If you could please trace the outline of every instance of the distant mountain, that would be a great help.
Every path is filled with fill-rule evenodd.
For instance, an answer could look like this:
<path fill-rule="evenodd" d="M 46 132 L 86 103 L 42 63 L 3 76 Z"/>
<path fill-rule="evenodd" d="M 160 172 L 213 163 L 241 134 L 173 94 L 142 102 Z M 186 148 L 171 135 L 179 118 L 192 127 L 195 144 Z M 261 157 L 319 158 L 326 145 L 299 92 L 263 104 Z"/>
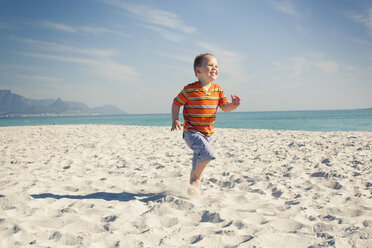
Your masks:
<path fill-rule="evenodd" d="M 111 115 L 126 114 L 122 110 L 113 105 L 106 105 L 102 106 L 93 108 L 93 112 L 97 113 L 98 114 Z"/>
<path fill-rule="evenodd" d="M 72 102 L 64 101 L 60 98 L 56 99 L 57 100 L 51 99 L 35 100 L 26 98 L 22 96 L 13 93 L 9 90 L 0 90 L 0 115 L 68 115 L 90 115 L 97 114 L 101 115 L 122 114 L 126 113 L 115 106 L 108 105 L 92 108 L 88 107 L 86 104 L 78 102 Z"/>

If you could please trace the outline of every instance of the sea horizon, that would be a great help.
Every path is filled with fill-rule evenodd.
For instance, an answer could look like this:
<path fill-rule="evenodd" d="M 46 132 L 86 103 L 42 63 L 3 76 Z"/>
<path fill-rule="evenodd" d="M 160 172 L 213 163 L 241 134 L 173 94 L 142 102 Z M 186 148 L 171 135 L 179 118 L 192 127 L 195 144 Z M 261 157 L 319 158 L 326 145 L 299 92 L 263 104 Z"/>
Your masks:
<path fill-rule="evenodd" d="M 112 116 L 133 115 L 160 115 L 171 114 L 171 111 L 167 112 L 149 113 L 129 113 L 127 112 L 123 114 L 100 114 L 96 113 L 88 114 L 62 114 L 52 113 L 32 114 L 0 114 L 0 119 L 3 118 L 25 117 L 45 117 L 66 116 Z M 239 111 L 235 111 L 229 113 L 251 113 L 272 112 L 299 112 L 320 111 L 340 111 L 367 110 L 372 110 L 372 107 L 369 107 L 365 108 L 351 108 L 331 109 L 333 108 L 327 109 L 315 109 L 293 110 L 259 110 Z M 219 109 L 217 113 L 225 113 L 220 110 Z M 180 115 L 182 115 L 182 108 L 180 111 Z M 5 117 L 7 116 L 14 116 L 12 117 Z"/>
<path fill-rule="evenodd" d="M 319 131 L 363 131 L 372 132 L 372 108 L 364 109 L 332 110 L 298 110 L 290 111 L 286 110 L 278 111 L 240 111 L 227 113 L 219 112 L 217 114 L 215 128 L 259 129 L 284 130 Z M 171 113 L 143 114 L 132 114 L 128 113 L 119 115 L 94 115 L 72 116 L 43 116 L 0 118 L 0 126 L 22 126 L 55 125 L 94 124 L 103 125 L 121 125 L 144 126 L 171 126 Z M 180 113 L 180 120 L 183 121 L 182 113 Z"/>

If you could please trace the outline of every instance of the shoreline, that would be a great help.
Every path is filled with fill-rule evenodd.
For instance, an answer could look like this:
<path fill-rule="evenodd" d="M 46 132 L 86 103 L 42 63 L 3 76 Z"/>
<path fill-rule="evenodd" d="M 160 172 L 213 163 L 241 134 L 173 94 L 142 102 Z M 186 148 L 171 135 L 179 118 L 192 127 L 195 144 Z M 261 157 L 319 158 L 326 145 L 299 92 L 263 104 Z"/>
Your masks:
<path fill-rule="evenodd" d="M 191 150 L 187 148 L 182 138 L 182 131 L 171 132 L 169 127 L 111 125 L 45 125 L 0 127 L 0 247 L 59 246 L 84 247 L 154 247 L 224 246 L 259 247 L 312 247 L 326 246 L 347 247 L 367 247 L 372 245 L 372 182 L 370 178 L 372 171 L 372 132 L 333 132 L 241 129 L 217 128 L 213 143 L 217 159 L 210 163 L 203 174 L 201 195 L 194 197 L 187 195 L 188 179 L 191 167 Z"/>
<path fill-rule="evenodd" d="M 75 123 L 67 124 L 60 124 L 56 124 L 34 125 L 25 126 L 27 125 L 18 126 L 0 126 L 0 128 L 30 128 L 37 127 L 35 128 L 46 127 L 66 127 L 71 126 L 71 127 L 75 126 L 77 127 L 81 126 L 102 127 L 108 127 L 113 126 L 111 127 L 145 128 L 158 128 L 163 129 L 168 128 L 170 133 L 171 125 L 167 126 L 142 125 L 138 125 L 132 124 L 134 125 L 122 124 L 80 124 L 73 124 Z M 215 131 L 215 135 L 219 132 L 217 131 L 230 130 L 250 131 L 257 132 L 263 131 L 274 132 L 293 132 L 326 133 L 361 133 L 372 134 L 372 131 L 317 131 L 297 130 L 275 129 L 266 129 L 244 128 L 233 128 L 225 127 L 221 128 L 219 127 L 214 129 Z M 176 130 L 178 131 L 173 131 L 174 133 L 179 132 L 183 132 L 183 130 Z"/>
<path fill-rule="evenodd" d="M 29 114 L 24 114 L 22 113 L 18 114 L 10 113 L 6 113 L 4 114 L 0 114 L 0 118 L 29 117 L 43 117 L 76 116 L 76 117 L 83 116 L 91 116 L 99 115 L 97 116 L 124 115 L 170 115 L 170 113 L 136 113 L 114 114 L 109 114 L 91 113 L 83 114 L 55 113 L 51 113 Z M 372 109 L 372 108 L 361 108 L 339 109 L 316 109 L 294 110 L 260 110 L 240 111 L 236 111 L 227 113 L 221 112 L 217 112 L 222 114 L 241 113 L 257 113 L 290 112 L 321 112 L 326 111 L 324 112 L 331 111 L 371 111 Z"/>
<path fill-rule="evenodd" d="M 238 113 L 238 112 L 218 114 L 215 128 L 232 128 L 262 130 L 285 130 L 320 131 L 341 131 L 346 132 L 353 131 L 372 132 L 372 112 L 359 110 L 348 112 L 341 111 L 321 112 L 284 112 L 250 113 Z M 0 118 L 0 126 L 31 126 L 63 124 L 72 124 L 81 125 L 88 124 L 99 125 L 103 124 L 108 125 L 157 126 L 170 126 L 170 114 L 144 115 L 134 115 L 129 114 L 125 115 L 111 115 L 67 116 L 39 117 L 30 117 Z"/>

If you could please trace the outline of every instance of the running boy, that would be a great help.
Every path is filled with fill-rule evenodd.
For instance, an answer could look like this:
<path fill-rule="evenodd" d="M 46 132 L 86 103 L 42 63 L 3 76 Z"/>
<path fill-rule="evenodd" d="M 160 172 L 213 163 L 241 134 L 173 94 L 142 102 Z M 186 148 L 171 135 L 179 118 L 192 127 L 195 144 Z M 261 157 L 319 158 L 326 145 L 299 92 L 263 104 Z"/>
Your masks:
<path fill-rule="evenodd" d="M 184 126 L 183 138 L 188 146 L 193 150 L 192 169 L 190 176 L 190 185 L 194 186 L 196 189 L 200 189 L 200 184 L 201 176 L 208 163 L 215 158 L 214 152 L 211 143 L 216 115 L 217 109 L 219 106 L 223 112 L 230 112 L 236 109 L 240 105 L 241 99 L 238 95 L 231 95 L 231 103 L 226 97 L 222 88 L 213 82 L 217 79 L 219 73 L 217 61 L 213 54 L 205 53 L 196 57 L 194 61 L 194 73 L 199 80 L 186 86 L 173 101 L 172 108 L 172 126 L 171 130 L 181 130 L 181 127 Z M 183 110 L 184 124 L 179 121 L 179 110 L 182 105 L 184 106 Z"/>

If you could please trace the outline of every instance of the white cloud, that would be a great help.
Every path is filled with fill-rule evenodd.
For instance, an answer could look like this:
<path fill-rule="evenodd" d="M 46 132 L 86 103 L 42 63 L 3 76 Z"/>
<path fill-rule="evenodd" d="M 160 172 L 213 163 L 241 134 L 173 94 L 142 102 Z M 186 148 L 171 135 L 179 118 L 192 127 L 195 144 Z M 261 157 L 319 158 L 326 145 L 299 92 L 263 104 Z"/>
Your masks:
<path fill-rule="evenodd" d="M 292 80 L 303 80 L 311 78 L 323 78 L 327 76 L 332 77 L 339 75 L 340 71 L 340 65 L 335 61 L 327 59 L 322 53 L 316 52 L 310 52 L 308 56 L 304 57 L 295 57 L 291 58 L 286 62 L 280 62 L 282 63 L 274 62 L 275 71 L 274 76 L 275 80 L 287 79 Z"/>
<path fill-rule="evenodd" d="M 149 25 L 142 25 L 149 29 L 154 31 L 160 34 L 164 39 L 174 42 L 180 42 L 184 40 L 184 37 L 180 35 L 174 33 L 167 30 L 166 29 L 155 26 Z"/>
<path fill-rule="evenodd" d="M 21 53 L 26 56 L 42 59 L 62 61 L 70 63 L 75 63 L 85 65 L 85 70 L 87 70 L 93 74 L 97 74 L 109 79 L 118 80 L 123 80 L 133 82 L 138 82 L 138 73 L 131 67 L 114 61 L 112 57 L 118 56 L 120 54 L 116 50 L 110 49 L 97 49 L 83 48 L 71 46 L 50 42 L 28 39 L 17 39 L 18 41 L 33 45 L 41 52 L 29 53 Z M 48 54 L 44 52 L 54 51 L 54 54 Z"/>
<path fill-rule="evenodd" d="M 97 74 L 113 80 L 123 80 L 127 82 L 134 82 L 138 81 L 138 75 L 132 67 L 122 64 L 116 62 L 110 59 L 106 59 L 100 58 L 94 59 L 78 57 L 72 57 L 57 55 L 53 55 L 37 53 L 23 53 L 24 56 L 28 56 L 42 59 L 63 61 L 66 62 L 81 64 L 87 66 L 86 69 L 90 71 L 93 74 Z"/>
<path fill-rule="evenodd" d="M 97 35 L 106 34 L 104 33 L 109 33 L 117 35 L 124 37 L 130 37 L 130 35 L 124 33 L 119 31 L 107 29 L 108 28 L 92 27 L 80 26 L 76 28 L 79 30 L 81 30 L 85 32 L 91 33 Z"/>
<path fill-rule="evenodd" d="M 298 12 L 297 11 L 293 2 L 294 1 L 288 0 L 270 0 L 269 3 L 276 9 L 286 14 L 297 16 L 299 16 Z"/>
<path fill-rule="evenodd" d="M 296 31 L 300 33 L 305 33 L 306 31 L 306 29 L 302 26 L 298 24 L 296 24 L 295 27 Z"/>
<path fill-rule="evenodd" d="M 100 27 L 80 26 L 75 26 L 67 25 L 62 23 L 58 23 L 47 21 L 42 21 L 44 22 L 36 23 L 29 23 L 32 25 L 39 25 L 43 27 L 52 29 L 69 33 L 77 33 L 81 32 L 90 33 L 96 35 L 106 34 L 109 33 L 117 35 L 124 37 L 129 37 L 129 35 L 119 31 Z"/>
<path fill-rule="evenodd" d="M 29 75 L 17 74 L 16 76 L 23 79 L 31 80 L 44 81 L 44 82 L 57 83 L 64 81 L 64 80 L 60 78 L 50 77 L 38 75 Z"/>
<path fill-rule="evenodd" d="M 358 45 L 370 45 L 370 43 L 366 40 L 359 38 L 349 37 L 345 38 L 347 39 Z"/>
<path fill-rule="evenodd" d="M 23 53 L 24 56 L 28 56 L 37 58 L 54 60 L 58 60 L 67 62 L 80 63 L 80 64 L 93 65 L 96 63 L 96 60 L 84 58 L 74 57 L 70 57 L 57 55 L 53 55 L 38 53 Z"/>
<path fill-rule="evenodd" d="M 96 57 L 111 57 L 115 56 L 119 54 L 116 50 L 110 49 L 94 49 L 80 48 L 72 46 L 65 45 L 57 43 L 41 41 L 40 40 L 24 39 L 16 39 L 19 41 L 29 44 L 34 45 L 41 49 L 46 50 L 51 50 L 60 52 L 65 53 L 72 53 L 83 54 Z"/>
<path fill-rule="evenodd" d="M 308 55 L 309 59 L 303 58 L 302 59 L 305 66 L 310 66 L 312 65 L 318 68 L 327 73 L 335 73 L 339 71 L 339 67 L 337 62 L 331 60 L 327 60 L 326 61 L 325 56 L 323 53 L 316 51 L 312 51 L 308 53 Z"/>
<path fill-rule="evenodd" d="M 308 60 L 306 58 L 300 57 L 296 57 L 298 58 L 291 58 L 290 60 L 290 64 L 291 64 L 290 68 L 292 68 L 292 71 L 291 76 L 292 76 L 296 77 L 301 75 L 304 71 L 306 67 L 307 63 L 308 65 Z"/>
<path fill-rule="evenodd" d="M 150 6 L 131 3 L 115 0 L 102 0 L 104 3 L 112 5 L 128 11 L 134 15 L 138 18 L 143 22 L 176 30 L 185 33 L 190 34 L 196 31 L 196 28 L 187 25 L 174 13 L 158 9 Z"/>
<path fill-rule="evenodd" d="M 66 25 L 66 24 L 50 22 L 46 21 L 44 22 L 42 22 L 41 25 L 47 28 L 49 28 L 53 29 L 70 33 L 76 33 L 77 31 L 77 29 L 71 26 Z"/>
<path fill-rule="evenodd" d="M 349 15 L 349 18 L 354 21 L 358 23 L 360 23 L 367 27 L 369 31 L 369 35 L 372 36 L 372 8 L 370 8 L 367 13 L 368 14 L 362 15 L 364 14 L 353 14 Z"/>
<path fill-rule="evenodd" d="M 334 61 L 313 61 L 310 63 L 319 68 L 323 71 L 327 73 L 335 73 L 339 71 L 339 67 L 337 63 Z"/>
<path fill-rule="evenodd" d="M 113 79 L 119 81 L 123 80 L 124 81 L 128 83 L 133 83 L 137 81 L 138 81 L 138 75 L 132 67 L 122 64 L 116 62 L 112 60 L 108 60 L 106 61 L 96 61 L 93 65 L 93 73 L 97 73 L 104 77 Z"/>
<path fill-rule="evenodd" d="M 0 30 L 6 30 L 14 28 L 10 25 L 4 22 L 1 22 L 0 20 Z"/>
<path fill-rule="evenodd" d="M 316 51 L 310 51 L 308 54 L 308 56 L 313 58 L 315 59 L 319 59 L 317 60 L 322 59 L 324 58 L 324 54 L 320 52 Z"/>
<path fill-rule="evenodd" d="M 0 64 L 0 71 L 5 70 L 3 71 L 18 70 L 32 70 L 30 71 L 39 69 L 41 68 L 37 68 L 39 67 L 33 65 L 33 66 L 24 65 L 18 64 Z"/>
<path fill-rule="evenodd" d="M 330 60 L 325 60 L 320 57 L 307 58 L 303 57 L 299 57 L 295 58 L 291 58 L 290 60 L 293 73 L 290 75 L 295 76 L 302 76 L 305 72 L 310 70 L 314 67 L 315 67 L 326 73 L 336 73 L 339 71 L 339 67 L 337 62 Z"/>
<path fill-rule="evenodd" d="M 180 51 L 176 53 L 178 54 L 167 54 L 158 52 L 154 53 L 159 56 L 160 56 L 174 60 L 187 64 L 192 68 L 191 62 L 192 63 L 196 54 L 189 52 Z M 185 55 L 186 54 L 188 55 Z"/>

